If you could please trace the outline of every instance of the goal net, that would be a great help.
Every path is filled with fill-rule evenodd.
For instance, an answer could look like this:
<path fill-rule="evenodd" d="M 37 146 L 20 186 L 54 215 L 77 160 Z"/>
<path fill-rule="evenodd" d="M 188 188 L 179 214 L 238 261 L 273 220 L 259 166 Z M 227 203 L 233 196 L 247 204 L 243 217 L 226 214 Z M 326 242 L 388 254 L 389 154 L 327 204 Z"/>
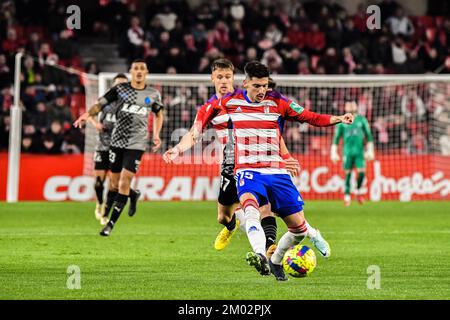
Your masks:
<path fill-rule="evenodd" d="M 363 190 L 368 198 L 374 201 L 385 200 L 399 200 L 450 199 L 450 77 L 425 75 L 406 76 L 291 76 L 274 75 L 278 91 L 307 108 L 319 113 L 344 114 L 344 100 L 350 98 L 357 102 L 359 114 L 367 118 L 372 132 L 375 148 L 375 161 L 366 161 L 366 178 Z M 165 121 L 161 135 L 162 147 L 157 153 L 145 152 L 134 186 L 142 191 L 145 200 L 215 200 L 218 192 L 221 152 L 213 130 L 207 130 L 203 140 L 174 164 L 165 164 L 161 154 L 170 147 L 174 146 L 189 129 L 194 119 L 197 110 L 213 93 L 214 89 L 208 75 L 152 75 L 147 78 L 149 84 L 160 90 L 165 107 Z M 293 156 L 300 161 L 301 171 L 294 181 L 305 200 L 316 199 L 341 199 L 344 191 L 344 174 L 342 162 L 332 163 L 330 159 L 330 149 L 335 128 L 316 128 L 309 125 L 287 121 L 283 134 L 288 148 Z M 86 134 L 84 174 L 92 175 L 95 130 L 88 128 Z M 115 74 L 101 73 L 98 82 L 98 91 L 87 92 L 92 101 L 107 91 Z M 235 84 L 239 87 L 242 83 L 243 75 L 236 75 Z M 356 183 L 356 173 L 352 177 L 352 191 Z M 338 151 L 342 159 L 342 141 Z"/>

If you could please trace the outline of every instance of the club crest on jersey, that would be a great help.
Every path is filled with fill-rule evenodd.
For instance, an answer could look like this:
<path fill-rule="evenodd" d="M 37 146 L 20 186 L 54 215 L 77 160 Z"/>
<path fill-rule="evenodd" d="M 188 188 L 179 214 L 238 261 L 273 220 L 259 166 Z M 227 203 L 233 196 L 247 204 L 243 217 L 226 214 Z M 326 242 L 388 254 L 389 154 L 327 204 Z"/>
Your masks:
<path fill-rule="evenodd" d="M 290 105 L 289 105 L 291 109 L 292 109 L 299 114 L 303 112 L 304 108 L 297 104 L 298 103 L 293 102 L 292 101 Z"/>
<path fill-rule="evenodd" d="M 151 99 L 149 97 L 145 97 L 144 102 L 146 103 L 144 104 L 148 104 L 147 105 L 151 103 Z"/>
<path fill-rule="evenodd" d="M 147 109 L 142 107 L 138 105 L 127 104 L 125 103 L 122 108 L 121 111 L 134 114 L 143 115 L 147 115 Z"/>

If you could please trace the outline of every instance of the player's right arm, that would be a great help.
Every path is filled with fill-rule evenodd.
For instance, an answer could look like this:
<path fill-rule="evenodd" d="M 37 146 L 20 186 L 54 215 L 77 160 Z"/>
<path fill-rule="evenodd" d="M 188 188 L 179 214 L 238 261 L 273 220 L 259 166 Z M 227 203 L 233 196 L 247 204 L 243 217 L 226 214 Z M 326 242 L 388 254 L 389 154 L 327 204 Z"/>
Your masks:
<path fill-rule="evenodd" d="M 88 117 L 87 121 L 88 121 L 95 127 L 98 132 L 104 131 L 103 130 L 103 125 L 96 119 L 94 118 L 96 117 Z"/>
<path fill-rule="evenodd" d="M 180 155 L 187 150 L 188 150 L 198 142 L 201 138 L 202 133 L 210 122 L 220 111 L 220 107 L 214 103 L 206 103 L 200 107 L 195 118 L 194 123 L 191 128 L 189 132 L 184 135 L 179 143 L 175 146 L 164 153 L 163 158 L 166 163 L 170 163 Z"/>
<path fill-rule="evenodd" d="M 333 140 L 330 151 L 331 161 L 334 163 L 338 162 L 340 159 L 340 157 L 338 153 L 338 148 L 339 142 L 341 138 L 343 135 L 343 126 L 341 125 L 337 125 L 335 129 Z"/>
<path fill-rule="evenodd" d="M 74 127 L 79 127 L 81 128 L 86 121 L 91 117 L 95 117 L 105 106 L 117 100 L 118 96 L 116 87 L 113 87 L 102 97 L 98 99 L 98 101 L 92 106 L 73 123 Z"/>

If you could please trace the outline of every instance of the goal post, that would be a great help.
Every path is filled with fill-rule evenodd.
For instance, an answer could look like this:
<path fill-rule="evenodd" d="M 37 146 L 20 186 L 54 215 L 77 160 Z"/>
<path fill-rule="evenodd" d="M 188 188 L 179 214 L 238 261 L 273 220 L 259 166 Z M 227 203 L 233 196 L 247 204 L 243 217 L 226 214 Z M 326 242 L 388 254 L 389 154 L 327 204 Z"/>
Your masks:
<path fill-rule="evenodd" d="M 22 112 L 20 104 L 20 84 L 21 64 L 23 53 L 20 52 L 15 55 L 15 66 L 14 89 L 14 102 L 10 111 L 11 123 L 11 127 L 9 135 L 8 162 L 7 192 L 6 198 L 8 203 L 13 203 L 18 201 L 19 184 L 20 162 L 21 140 L 22 116 Z"/>

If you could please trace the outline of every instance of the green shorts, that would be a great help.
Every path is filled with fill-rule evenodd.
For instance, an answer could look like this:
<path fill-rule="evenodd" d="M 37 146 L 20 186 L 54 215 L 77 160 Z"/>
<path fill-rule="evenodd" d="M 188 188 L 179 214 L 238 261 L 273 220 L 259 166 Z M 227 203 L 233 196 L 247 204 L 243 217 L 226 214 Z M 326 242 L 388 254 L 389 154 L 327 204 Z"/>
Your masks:
<path fill-rule="evenodd" d="M 357 155 L 353 154 L 349 155 L 344 155 L 343 160 L 343 166 L 344 170 L 350 170 L 354 168 L 361 169 L 361 168 L 365 168 L 365 163 L 364 154 L 362 153 Z"/>

